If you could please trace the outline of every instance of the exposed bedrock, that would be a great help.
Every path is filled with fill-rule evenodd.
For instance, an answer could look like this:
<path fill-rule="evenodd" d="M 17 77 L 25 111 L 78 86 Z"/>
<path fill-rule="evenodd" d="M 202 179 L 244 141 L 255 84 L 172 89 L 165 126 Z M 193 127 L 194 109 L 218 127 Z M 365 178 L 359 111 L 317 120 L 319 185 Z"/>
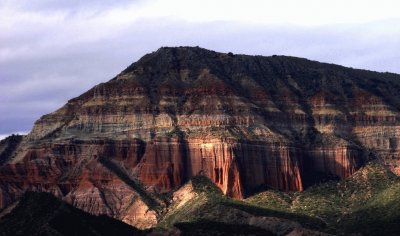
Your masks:
<path fill-rule="evenodd" d="M 239 199 L 267 188 L 289 191 L 300 191 L 317 182 L 350 176 L 370 158 L 376 158 L 387 165 L 396 173 L 400 174 L 400 115 L 400 75 L 358 70 L 291 57 L 279 56 L 268 57 L 225 54 L 198 48 L 183 47 L 179 48 L 163 48 L 142 58 L 108 82 L 96 86 L 54 112 L 40 118 L 35 124 L 30 134 L 17 142 L 8 139 L 0 142 L 0 208 L 5 207 L 27 190 L 48 191 L 82 209 L 95 214 L 106 214 L 142 228 L 149 227 L 156 222 L 164 203 L 156 197 L 157 193 L 175 190 L 184 184 L 190 177 L 200 174 L 208 176 L 225 194 Z"/>

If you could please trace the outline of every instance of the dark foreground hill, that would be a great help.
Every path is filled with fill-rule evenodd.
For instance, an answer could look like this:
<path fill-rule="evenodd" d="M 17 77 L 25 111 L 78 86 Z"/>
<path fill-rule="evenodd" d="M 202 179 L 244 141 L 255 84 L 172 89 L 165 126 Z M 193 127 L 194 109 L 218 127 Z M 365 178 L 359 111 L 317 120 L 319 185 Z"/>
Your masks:
<path fill-rule="evenodd" d="M 50 194 L 44 193 L 27 192 L 20 200 L 11 212 L 0 218 L 0 235 L 48 235 L 102 235 L 106 236 L 113 235 L 141 235 L 143 232 L 124 223 L 106 216 L 93 216 L 66 203 L 61 201 Z"/>

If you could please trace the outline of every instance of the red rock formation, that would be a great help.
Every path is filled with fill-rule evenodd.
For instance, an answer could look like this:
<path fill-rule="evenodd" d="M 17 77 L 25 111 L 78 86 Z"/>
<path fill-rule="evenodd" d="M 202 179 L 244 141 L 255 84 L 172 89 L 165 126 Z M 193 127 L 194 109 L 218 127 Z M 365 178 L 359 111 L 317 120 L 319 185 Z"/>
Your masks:
<path fill-rule="evenodd" d="M 106 214 L 143 228 L 155 223 L 163 203 L 153 193 L 166 192 L 179 188 L 193 175 L 204 174 L 216 183 L 226 195 L 240 198 L 266 188 L 272 188 L 288 191 L 299 191 L 321 179 L 347 177 L 360 167 L 368 156 L 375 155 L 399 173 L 399 140 L 400 76 L 357 70 L 290 57 L 255 57 L 217 53 L 197 48 L 163 48 L 156 52 L 145 56 L 109 82 L 98 85 L 80 96 L 71 100 L 60 109 L 39 119 L 33 129 L 16 150 L 9 154 L 0 168 L 0 208 L 5 207 L 27 190 L 48 191 L 82 209 L 95 214 Z"/>

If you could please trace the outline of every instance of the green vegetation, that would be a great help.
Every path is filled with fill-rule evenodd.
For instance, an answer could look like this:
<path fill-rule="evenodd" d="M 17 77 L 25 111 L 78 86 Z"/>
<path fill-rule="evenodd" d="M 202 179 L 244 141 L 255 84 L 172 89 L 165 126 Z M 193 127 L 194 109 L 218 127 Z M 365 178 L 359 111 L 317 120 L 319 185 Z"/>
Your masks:
<path fill-rule="evenodd" d="M 222 196 L 223 194 L 222 192 L 210 179 L 203 175 L 198 175 L 196 176 L 191 178 L 192 185 L 195 192 L 200 193 L 198 194 L 204 193 L 208 196 L 213 198 L 217 198 Z"/>
<path fill-rule="evenodd" d="M 400 178 L 395 175 L 391 172 L 375 162 L 372 162 L 367 165 L 358 171 L 351 177 L 342 181 L 332 181 L 314 186 L 301 193 L 296 193 L 291 195 L 279 192 L 269 190 L 253 196 L 245 200 L 248 203 L 264 209 L 272 210 L 289 213 L 306 215 L 313 219 L 318 219 L 326 224 L 326 227 L 319 227 L 319 230 L 334 234 L 342 234 L 361 233 L 364 235 L 398 235 L 400 231 L 400 226 L 398 223 L 400 219 Z M 307 222 L 296 220 L 304 226 L 307 226 Z"/>
<path fill-rule="evenodd" d="M 253 235 L 271 236 L 276 235 L 271 232 L 257 227 L 243 224 L 229 224 L 221 222 L 212 221 L 206 220 L 201 220 L 194 222 L 188 222 L 178 223 L 174 226 L 182 231 L 183 235 L 189 235 L 193 236 L 197 235 L 201 236 L 206 235 Z"/>
<path fill-rule="evenodd" d="M 398 235 L 400 231 L 400 203 L 399 199 L 400 193 L 400 178 L 377 163 L 371 162 L 346 180 L 338 181 L 332 181 L 314 186 L 301 193 L 284 193 L 272 190 L 265 191 L 250 197 L 242 201 L 229 198 L 222 195 L 220 191 L 210 180 L 203 176 L 197 176 L 192 179 L 193 190 L 198 194 L 182 206 L 168 213 L 159 226 L 166 228 L 174 227 L 188 229 L 193 227 L 193 234 L 200 234 L 205 232 L 202 225 L 206 222 L 214 222 L 220 231 L 225 227 L 232 227 L 226 224 L 234 222 L 238 224 L 246 224 L 248 215 L 257 216 L 275 217 L 300 223 L 305 228 L 335 234 L 343 235 L 360 233 L 364 235 Z"/>
<path fill-rule="evenodd" d="M 295 212 L 303 212 L 311 216 L 319 217 L 327 222 L 329 232 L 338 233 L 361 233 L 371 235 L 397 235 L 400 231 L 400 225 L 395 224 L 400 218 L 400 204 L 399 200 L 400 186 L 400 178 L 395 175 L 377 163 L 371 163 L 361 169 L 348 179 L 338 182 L 331 182 L 315 186 L 304 192 L 296 195 L 293 202 L 293 208 Z"/>
<path fill-rule="evenodd" d="M 269 191 L 262 192 L 245 199 L 245 202 L 255 206 L 262 207 L 275 210 L 280 210 L 287 211 L 291 206 L 292 201 L 292 197 L 286 193 L 272 190 L 267 190 Z"/>
<path fill-rule="evenodd" d="M 170 209 L 164 218 L 160 222 L 158 226 L 164 228 L 170 228 L 174 226 L 178 228 L 182 226 L 182 223 L 186 223 L 183 225 L 191 225 L 195 228 L 200 225 L 204 225 L 204 222 L 215 222 L 221 229 L 229 224 L 237 224 L 244 225 L 248 224 L 249 216 L 271 217 L 275 217 L 293 221 L 300 222 L 304 227 L 319 230 L 324 229 L 325 225 L 321 220 L 311 217 L 301 213 L 295 213 L 280 209 L 269 209 L 266 207 L 239 200 L 229 198 L 223 195 L 220 189 L 215 186 L 207 177 L 201 175 L 192 178 L 191 182 L 193 187 L 193 191 L 196 193 L 194 197 L 189 200 L 182 206 L 174 209 Z"/>
<path fill-rule="evenodd" d="M 285 210 L 279 209 L 281 210 L 269 209 L 268 207 L 262 206 L 253 205 L 242 201 L 232 199 L 228 199 L 221 204 L 236 209 L 240 210 L 255 216 L 277 217 L 278 218 L 294 221 L 300 223 L 304 227 L 309 229 L 318 230 L 324 230 L 326 226 L 325 222 L 316 217 L 307 215 L 302 212 L 293 212 L 289 210 Z"/>
<path fill-rule="evenodd" d="M 182 206 L 178 208 L 174 209 L 169 209 L 169 211 L 161 220 L 158 225 L 159 227 L 167 229 L 173 227 L 174 223 L 185 222 L 193 222 L 200 219 L 202 214 L 207 213 L 208 200 L 207 195 L 203 193 L 191 199 Z"/>
<path fill-rule="evenodd" d="M 158 225 L 163 228 L 171 228 L 175 223 L 182 222 L 194 222 L 202 218 L 204 214 L 212 213 L 213 209 L 213 206 L 218 205 L 221 199 L 224 199 L 223 193 L 221 191 L 211 180 L 204 176 L 200 175 L 191 178 L 191 183 L 194 193 L 194 197 L 189 200 L 182 206 L 178 208 L 174 209 L 169 209 L 169 211 L 163 218 Z"/>

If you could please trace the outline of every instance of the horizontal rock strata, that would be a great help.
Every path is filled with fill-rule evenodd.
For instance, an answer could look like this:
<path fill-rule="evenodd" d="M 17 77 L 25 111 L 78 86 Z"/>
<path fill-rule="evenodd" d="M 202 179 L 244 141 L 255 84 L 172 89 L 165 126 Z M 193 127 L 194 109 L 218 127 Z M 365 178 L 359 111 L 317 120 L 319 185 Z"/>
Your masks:
<path fill-rule="evenodd" d="M 2 155 L 0 171 L 0 208 L 4 208 L 28 190 L 47 191 L 90 213 L 109 215 L 141 228 L 149 227 L 155 223 L 164 203 L 155 195 L 176 190 L 196 174 L 207 175 L 227 195 L 237 198 L 242 198 L 267 188 L 289 191 L 300 191 L 317 182 L 351 176 L 368 158 L 377 158 L 388 165 L 395 173 L 400 173 L 399 137 L 400 75 L 358 70 L 291 57 L 277 56 L 269 57 L 236 55 L 212 52 L 202 48 L 179 48 L 163 48 L 142 58 L 110 81 L 96 86 L 80 96 L 71 100 L 62 108 L 39 119 L 30 133 L 16 147 L 8 148 L 10 141 L 3 141 L 0 145 Z"/>

